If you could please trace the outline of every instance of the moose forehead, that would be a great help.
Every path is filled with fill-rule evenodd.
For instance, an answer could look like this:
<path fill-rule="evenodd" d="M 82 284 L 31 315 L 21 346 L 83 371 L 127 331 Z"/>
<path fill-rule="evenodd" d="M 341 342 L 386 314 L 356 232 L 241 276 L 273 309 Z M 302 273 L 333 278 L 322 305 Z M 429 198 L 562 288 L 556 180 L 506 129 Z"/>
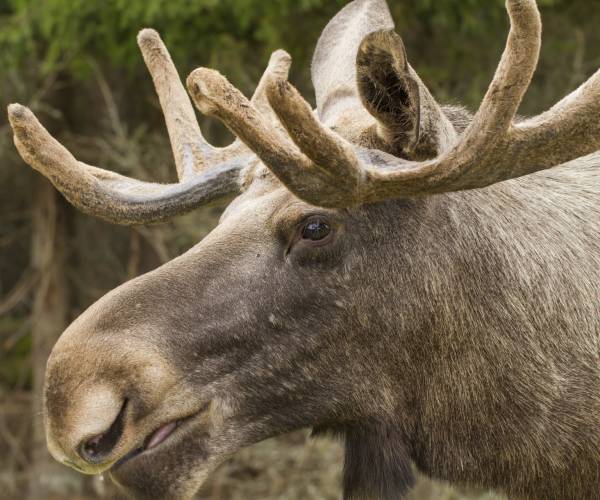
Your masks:
<path fill-rule="evenodd" d="M 252 220 L 260 220 L 263 224 L 271 221 L 271 225 L 284 208 L 289 208 L 283 216 L 287 219 L 293 219 L 312 207 L 293 195 L 261 161 L 255 159 L 243 173 L 240 194 L 229 203 L 220 216 L 219 223 L 238 215 L 242 212 L 246 215 L 249 225 Z"/>

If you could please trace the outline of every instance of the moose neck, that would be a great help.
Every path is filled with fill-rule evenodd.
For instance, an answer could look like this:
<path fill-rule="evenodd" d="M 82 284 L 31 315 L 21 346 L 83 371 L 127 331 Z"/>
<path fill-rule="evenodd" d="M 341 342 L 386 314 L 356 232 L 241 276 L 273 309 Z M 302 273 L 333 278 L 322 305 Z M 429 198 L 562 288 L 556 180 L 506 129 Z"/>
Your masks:
<path fill-rule="evenodd" d="M 399 407 L 392 421 L 406 441 L 398 442 L 422 471 L 440 479 L 479 482 L 498 473 L 497 456 L 507 457 L 501 466 L 529 470 L 539 462 L 551 467 L 553 460 L 563 460 L 556 454 L 562 449 L 560 428 L 573 422 L 573 413 L 589 436 L 600 423 L 599 412 L 591 423 L 589 411 L 582 407 L 559 413 L 552 409 L 565 390 L 575 390 L 584 375 L 591 386 L 596 375 L 584 367 L 595 366 L 594 344 L 586 335 L 591 317 L 600 331 L 598 311 L 587 310 L 582 313 L 575 304 L 592 304 L 596 294 L 590 272 L 598 279 L 597 266 L 587 249 L 593 246 L 593 235 L 577 230 L 586 217 L 584 200 L 590 199 L 595 176 L 592 166 L 598 163 L 597 155 L 580 162 L 580 168 L 570 165 L 554 170 L 551 175 L 542 173 L 478 190 L 458 192 L 371 207 L 371 218 L 382 217 L 393 235 L 378 247 L 369 264 L 374 270 L 382 266 L 379 285 L 372 287 L 372 331 L 382 331 L 381 343 L 369 346 L 391 398 Z M 559 185 L 569 185 L 568 191 L 556 192 Z M 594 455 L 592 443 L 586 453 Z M 535 296 L 538 307 L 530 303 Z"/>

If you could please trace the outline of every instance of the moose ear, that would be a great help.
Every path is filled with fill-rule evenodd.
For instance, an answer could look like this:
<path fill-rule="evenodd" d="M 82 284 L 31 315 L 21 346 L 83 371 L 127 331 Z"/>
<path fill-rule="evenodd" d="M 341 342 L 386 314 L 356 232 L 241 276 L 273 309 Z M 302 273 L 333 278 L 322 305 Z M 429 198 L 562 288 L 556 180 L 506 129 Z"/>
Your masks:
<path fill-rule="evenodd" d="M 421 160 L 435 157 L 455 138 L 456 134 L 452 125 L 428 90 L 408 63 L 405 47 L 400 36 L 392 30 L 380 30 L 369 34 L 363 40 L 358 49 L 356 62 L 357 68 L 357 85 L 361 100 L 366 109 L 377 121 L 375 133 L 379 140 L 383 142 L 384 148 L 393 154 L 413 160 Z"/>
<path fill-rule="evenodd" d="M 365 37 L 359 47 L 357 54 L 357 83 L 360 97 L 365 108 L 379 121 L 378 133 L 385 143 L 399 149 L 406 154 L 412 152 L 418 143 L 420 130 L 420 106 L 419 85 L 410 73 L 404 45 L 400 36 L 392 30 L 383 30 L 374 32 Z"/>

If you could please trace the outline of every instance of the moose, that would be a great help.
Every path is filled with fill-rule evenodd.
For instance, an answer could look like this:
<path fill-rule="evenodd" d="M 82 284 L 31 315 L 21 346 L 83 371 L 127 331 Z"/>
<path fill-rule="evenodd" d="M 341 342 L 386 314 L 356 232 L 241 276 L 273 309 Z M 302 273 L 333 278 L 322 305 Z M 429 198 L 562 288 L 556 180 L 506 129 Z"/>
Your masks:
<path fill-rule="evenodd" d="M 179 181 L 170 185 L 143 182 L 82 163 L 48 133 L 28 108 L 14 103 L 7 109 L 17 148 L 24 160 L 44 175 L 80 210 L 119 224 L 154 224 L 213 201 L 235 195 L 216 227 L 205 239 L 176 259 L 113 290 L 90 307 L 63 332 L 48 361 L 43 398 L 48 448 L 56 459 L 85 473 L 107 473 L 124 492 L 136 498 L 192 498 L 212 470 L 243 447 L 300 428 L 339 435 L 345 442 L 344 499 L 400 499 L 412 488 L 414 471 L 455 484 L 485 487 L 521 499 L 593 499 L 600 488 L 600 71 L 547 112 L 527 119 L 516 114 L 536 68 L 541 42 L 541 19 L 535 0 L 506 0 L 511 27 L 499 66 L 476 114 L 438 103 L 410 65 L 385 0 L 353 0 L 324 29 L 314 53 L 312 75 L 317 105 L 315 111 L 288 81 L 290 55 L 275 51 L 251 101 L 216 71 L 199 67 L 187 77 L 187 93 L 157 32 L 145 28 L 137 38 L 165 115 Z M 217 149 L 203 140 L 192 103 L 204 114 L 219 118 L 237 137 L 231 145 Z"/>

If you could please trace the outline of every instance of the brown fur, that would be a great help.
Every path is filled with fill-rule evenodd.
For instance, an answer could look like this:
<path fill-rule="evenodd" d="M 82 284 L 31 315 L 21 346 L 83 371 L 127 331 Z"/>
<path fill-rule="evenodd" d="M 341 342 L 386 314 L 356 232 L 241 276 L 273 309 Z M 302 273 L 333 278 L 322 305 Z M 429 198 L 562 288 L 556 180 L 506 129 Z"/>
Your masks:
<path fill-rule="evenodd" d="M 216 401 L 214 421 L 192 429 L 189 439 L 164 450 L 160 460 L 139 460 L 114 475 L 125 485 L 160 492 L 165 485 L 189 487 L 189 478 L 200 477 L 235 449 L 269 436 L 309 425 L 334 429 L 374 429 L 373 441 L 379 429 L 395 429 L 398 440 L 386 442 L 394 454 L 404 449 L 420 470 L 435 478 L 502 490 L 512 495 L 535 498 L 593 498 L 598 488 L 600 404 L 598 382 L 600 247 L 594 227 L 600 216 L 600 160 L 597 155 L 573 165 L 480 190 L 374 205 L 332 215 L 340 226 L 335 245 L 320 251 L 296 248 L 283 258 L 292 227 L 315 209 L 296 201 L 269 177 L 260 177 L 230 206 L 217 230 L 190 252 L 151 273 L 126 284 L 96 304 L 63 335 L 48 366 L 48 387 L 69 395 L 65 414 L 80 412 L 73 386 L 115 381 L 115 343 L 125 334 L 129 344 L 152 364 L 157 350 L 181 376 L 178 392 L 194 396 L 181 399 L 175 392 L 139 423 L 131 422 L 132 434 L 122 445 L 127 448 L 168 411 L 183 411 L 182 404 L 196 406 L 207 400 Z M 120 382 L 134 389 L 142 382 L 125 357 Z M 354 486 L 355 493 L 391 488 L 360 471 L 366 483 Z M 98 361 L 97 376 L 90 376 L 89 357 L 82 348 L 83 338 Z M 194 438 L 201 451 L 179 453 Z M 385 479 L 401 472 L 402 467 L 381 474 Z M 62 428 L 67 417 L 49 420 Z M 172 472 L 156 475 L 157 466 Z M 58 383 L 59 370 L 69 374 Z M 348 470 L 361 469 L 350 461 Z M 381 464 L 399 464 L 397 458 Z M 170 299 L 177 293 L 177 307 Z"/>

